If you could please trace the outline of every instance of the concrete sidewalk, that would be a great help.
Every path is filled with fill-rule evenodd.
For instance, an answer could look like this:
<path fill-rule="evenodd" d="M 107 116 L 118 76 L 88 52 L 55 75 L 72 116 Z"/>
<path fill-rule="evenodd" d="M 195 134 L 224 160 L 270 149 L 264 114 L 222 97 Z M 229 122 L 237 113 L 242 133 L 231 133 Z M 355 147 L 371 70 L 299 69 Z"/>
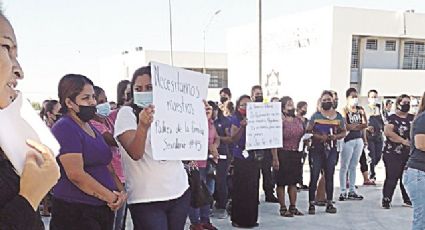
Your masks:
<path fill-rule="evenodd" d="M 347 201 L 341 202 L 337 201 L 335 205 L 338 210 L 337 214 L 329 214 L 325 213 L 325 207 L 316 207 L 316 215 L 312 216 L 307 214 L 308 204 L 308 191 L 303 191 L 299 192 L 297 205 L 299 210 L 305 214 L 305 216 L 290 218 L 281 217 L 278 212 L 279 208 L 278 204 L 264 203 L 264 195 L 262 191 L 260 200 L 259 221 L 260 225 L 257 229 L 278 230 L 285 229 L 308 230 L 328 230 L 332 229 L 339 230 L 407 230 L 411 228 L 412 215 L 412 208 L 402 207 L 402 201 L 400 192 L 398 186 L 395 192 L 392 204 L 394 206 L 389 210 L 385 210 L 381 208 L 382 191 L 382 186 L 385 176 L 385 172 L 382 162 L 377 169 L 378 186 L 359 186 L 359 193 L 366 198 L 362 201 Z M 220 229 L 234 229 L 231 225 L 230 219 L 220 220 L 212 218 L 212 223 Z M 335 185 L 334 200 L 337 200 L 339 193 L 339 169 L 337 168 L 335 175 Z M 127 217 L 127 230 L 133 230 L 130 216 Z M 363 180 L 358 169 L 357 184 L 363 184 Z M 307 165 L 304 169 L 304 178 L 307 178 L 308 183 L 309 173 Z M 49 219 L 45 218 L 46 229 L 48 229 Z M 188 223 L 187 229 L 190 227 Z"/>

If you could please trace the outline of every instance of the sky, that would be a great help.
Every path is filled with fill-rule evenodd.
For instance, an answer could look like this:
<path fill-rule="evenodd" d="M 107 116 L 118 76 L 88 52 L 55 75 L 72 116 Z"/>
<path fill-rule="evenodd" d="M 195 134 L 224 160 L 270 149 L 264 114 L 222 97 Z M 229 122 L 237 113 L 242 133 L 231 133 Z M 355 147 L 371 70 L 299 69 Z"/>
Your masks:
<path fill-rule="evenodd" d="M 25 72 L 25 79 L 21 82 L 19 87 L 23 92 L 47 95 L 54 98 L 59 78 L 68 73 L 79 73 L 91 77 L 99 78 L 98 62 L 102 58 L 119 54 L 125 50 L 134 49 L 137 45 L 149 50 L 169 50 L 170 46 L 169 37 L 169 15 L 168 0 L 35 0 L 0 0 L 3 5 L 4 14 L 8 17 L 14 27 L 18 42 L 19 60 Z M 207 30 L 206 48 L 207 52 L 226 52 L 226 32 L 233 27 L 257 22 L 257 10 L 258 0 L 171 0 L 172 10 L 173 40 L 174 50 L 183 51 L 203 51 L 203 31 L 210 18 L 218 10 L 222 11 L 216 16 Z M 414 9 L 419 13 L 425 13 L 425 1 L 421 0 L 262 0 L 264 20 L 284 15 L 331 5 L 390 10 L 403 10 Z M 257 39 L 257 34 L 252 36 Z"/>

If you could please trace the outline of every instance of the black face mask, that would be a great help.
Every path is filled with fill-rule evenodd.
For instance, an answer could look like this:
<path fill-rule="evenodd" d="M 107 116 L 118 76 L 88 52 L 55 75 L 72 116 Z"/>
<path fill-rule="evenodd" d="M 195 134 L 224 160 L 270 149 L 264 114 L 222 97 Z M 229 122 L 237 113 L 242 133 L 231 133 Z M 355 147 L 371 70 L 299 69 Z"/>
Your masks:
<path fill-rule="evenodd" d="M 303 110 L 301 110 L 300 113 L 301 116 L 305 116 L 307 113 L 307 111 Z"/>
<path fill-rule="evenodd" d="M 255 98 L 255 102 L 263 102 L 263 96 L 256 96 Z"/>
<path fill-rule="evenodd" d="M 289 110 L 284 114 L 291 117 L 295 117 L 295 109 L 291 109 Z"/>
<path fill-rule="evenodd" d="M 79 105 L 79 110 L 81 111 L 75 114 L 80 118 L 80 120 L 84 122 L 88 122 L 89 121 L 95 117 L 97 111 L 96 106 L 85 106 Z"/>
<path fill-rule="evenodd" d="M 338 105 L 338 101 L 335 101 L 332 106 L 334 109 L 337 109 Z"/>
<path fill-rule="evenodd" d="M 326 111 L 329 111 L 334 105 L 335 107 L 335 104 L 331 102 L 322 102 L 321 105 L 322 109 Z"/>
<path fill-rule="evenodd" d="M 226 102 L 228 99 L 227 97 L 222 97 L 221 96 L 220 101 L 222 104 Z"/>
<path fill-rule="evenodd" d="M 404 105 L 400 105 L 400 111 L 404 113 L 406 113 L 410 111 L 410 104 L 402 104 Z"/>

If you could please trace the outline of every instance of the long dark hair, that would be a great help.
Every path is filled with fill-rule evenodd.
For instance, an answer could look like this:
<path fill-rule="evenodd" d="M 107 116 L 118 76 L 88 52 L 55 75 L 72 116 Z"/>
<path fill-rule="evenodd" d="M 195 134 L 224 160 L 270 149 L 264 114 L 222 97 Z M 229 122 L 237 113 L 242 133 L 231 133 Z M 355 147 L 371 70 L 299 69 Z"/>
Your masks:
<path fill-rule="evenodd" d="M 58 90 L 59 101 L 62 107 L 61 110 L 61 114 L 65 114 L 69 111 L 65 102 L 67 98 L 75 102 L 76 97 L 81 93 L 85 85 L 88 84 L 93 86 L 93 82 L 90 79 L 83 75 L 77 74 L 67 74 L 59 81 Z"/>
<path fill-rule="evenodd" d="M 281 109 L 282 113 L 284 109 L 285 109 L 286 105 L 289 101 L 292 101 L 292 98 L 288 96 L 284 96 L 280 99 L 281 105 Z"/>
<path fill-rule="evenodd" d="M 396 109 L 399 110 L 400 110 L 400 105 L 401 101 L 405 98 L 409 98 L 410 100 L 410 96 L 407 95 L 407 94 L 403 94 L 399 96 L 398 96 L 396 100 Z"/>
<path fill-rule="evenodd" d="M 124 102 L 125 91 L 128 85 L 132 83 L 128 80 L 123 80 L 119 82 L 117 86 L 117 106 L 118 108 L 124 105 L 125 100 Z"/>
<path fill-rule="evenodd" d="M 244 116 L 239 112 L 240 104 L 243 99 L 249 99 L 250 101 L 251 97 L 247 95 L 243 95 L 241 96 L 240 96 L 238 100 L 236 102 L 236 106 L 234 114 L 239 120 L 243 120 L 243 118 Z"/>

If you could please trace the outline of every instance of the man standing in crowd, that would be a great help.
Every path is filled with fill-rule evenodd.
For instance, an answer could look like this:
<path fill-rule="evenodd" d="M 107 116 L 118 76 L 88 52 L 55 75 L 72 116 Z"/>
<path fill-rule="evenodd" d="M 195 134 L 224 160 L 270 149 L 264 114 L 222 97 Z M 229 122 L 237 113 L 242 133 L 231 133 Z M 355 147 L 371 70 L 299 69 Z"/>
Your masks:
<path fill-rule="evenodd" d="M 386 121 L 387 121 L 389 116 L 393 113 L 392 112 L 393 101 L 389 99 L 387 100 L 386 100 L 385 104 L 385 108 L 383 110 L 383 116 L 385 120 Z"/>
<path fill-rule="evenodd" d="M 303 101 L 301 101 L 297 103 L 296 110 L 296 115 L 303 123 L 303 127 L 305 131 L 307 126 L 308 122 L 308 119 L 305 117 L 307 113 L 307 106 L 308 108 L 307 102 Z M 304 140 L 302 147 L 302 151 L 301 151 L 303 155 L 302 158 L 302 165 L 303 167 L 306 160 L 308 154 L 308 150 L 307 149 L 309 145 L 310 140 L 306 140 L 305 142 Z M 301 177 L 302 182 L 300 185 L 300 189 L 304 190 L 308 190 L 308 186 L 304 184 L 303 175 L 303 168 L 302 170 Z"/>
<path fill-rule="evenodd" d="M 274 203 L 278 203 L 278 199 L 277 198 L 274 194 L 274 187 L 271 168 L 272 168 L 272 157 L 271 150 L 269 149 L 265 149 L 263 150 L 255 150 L 259 155 L 263 155 L 263 159 L 261 165 L 261 171 L 263 179 L 263 189 L 265 193 L 265 201 L 268 202 Z M 257 102 L 264 102 L 262 87 L 258 85 L 252 87 L 251 91 L 251 95 L 252 101 Z"/>
<path fill-rule="evenodd" d="M 383 143 L 383 135 L 384 123 L 380 108 L 380 103 L 377 91 L 373 89 L 368 92 L 368 105 L 364 108 L 367 116 L 369 126 L 366 130 L 366 135 L 368 144 L 369 156 L 371 160 L 370 165 L 370 172 L 369 179 L 375 181 L 376 181 L 376 175 L 375 168 L 381 159 L 382 155 Z"/>

